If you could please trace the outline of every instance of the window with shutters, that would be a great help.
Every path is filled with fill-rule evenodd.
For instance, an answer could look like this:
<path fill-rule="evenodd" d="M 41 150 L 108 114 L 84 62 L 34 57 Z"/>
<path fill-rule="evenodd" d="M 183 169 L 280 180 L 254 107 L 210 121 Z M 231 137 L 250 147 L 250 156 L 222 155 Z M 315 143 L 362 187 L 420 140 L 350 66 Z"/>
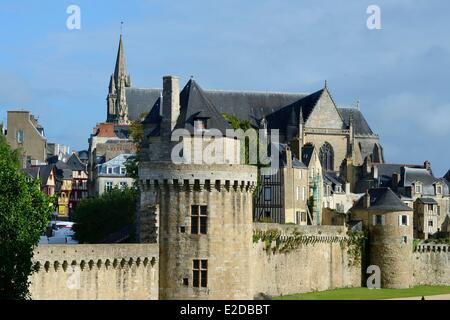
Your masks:
<path fill-rule="evenodd" d="M 208 219 L 207 210 L 207 206 L 197 205 L 192 205 L 191 208 L 191 234 L 207 234 L 207 217 Z"/>

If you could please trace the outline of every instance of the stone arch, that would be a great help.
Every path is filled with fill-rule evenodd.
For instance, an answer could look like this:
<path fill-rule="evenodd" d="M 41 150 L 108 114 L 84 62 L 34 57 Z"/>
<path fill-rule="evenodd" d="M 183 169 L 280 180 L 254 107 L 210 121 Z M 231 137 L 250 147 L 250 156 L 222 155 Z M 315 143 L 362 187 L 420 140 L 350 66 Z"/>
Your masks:
<path fill-rule="evenodd" d="M 322 146 L 319 151 L 319 158 L 322 165 L 322 168 L 326 171 L 334 171 L 334 151 L 332 145 L 327 142 L 325 142 Z"/>

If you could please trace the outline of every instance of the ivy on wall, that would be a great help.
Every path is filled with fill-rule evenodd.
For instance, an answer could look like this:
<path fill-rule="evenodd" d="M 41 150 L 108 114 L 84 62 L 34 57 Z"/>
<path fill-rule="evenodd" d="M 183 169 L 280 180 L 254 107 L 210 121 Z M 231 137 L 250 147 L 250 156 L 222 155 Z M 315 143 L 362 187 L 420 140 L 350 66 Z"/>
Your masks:
<path fill-rule="evenodd" d="M 314 243 L 318 241 L 318 237 L 309 235 L 305 235 L 296 229 L 288 237 L 282 237 L 281 231 L 278 229 L 271 229 L 265 230 L 255 229 L 253 235 L 253 243 L 263 242 L 265 250 L 267 254 L 287 253 L 297 249 L 302 245 L 306 245 L 310 243 Z M 340 240 L 340 244 L 342 248 L 347 248 L 347 252 L 349 256 L 349 265 L 356 265 L 361 261 L 362 253 L 365 249 L 365 244 L 367 237 L 365 233 L 361 232 L 347 232 L 347 237 Z"/>

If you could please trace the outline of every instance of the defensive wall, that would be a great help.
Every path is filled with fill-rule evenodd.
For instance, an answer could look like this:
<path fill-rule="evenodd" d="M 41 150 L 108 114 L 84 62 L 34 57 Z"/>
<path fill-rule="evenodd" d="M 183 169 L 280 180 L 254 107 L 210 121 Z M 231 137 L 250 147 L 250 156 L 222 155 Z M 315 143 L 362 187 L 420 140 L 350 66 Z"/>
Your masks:
<path fill-rule="evenodd" d="M 52 300 L 56 299 L 67 300 L 141 300 L 158 299 L 158 282 L 159 250 L 156 244 L 102 244 L 97 245 L 39 245 L 34 252 L 34 260 L 37 270 L 31 277 L 30 291 L 32 299 L 41 300 Z"/>
<path fill-rule="evenodd" d="M 346 226 L 307 226 L 254 223 L 253 249 L 251 261 L 252 265 L 253 287 L 255 295 L 262 293 L 268 295 L 275 296 L 348 287 L 361 287 L 361 248 L 352 244 L 351 240 L 347 233 Z"/>

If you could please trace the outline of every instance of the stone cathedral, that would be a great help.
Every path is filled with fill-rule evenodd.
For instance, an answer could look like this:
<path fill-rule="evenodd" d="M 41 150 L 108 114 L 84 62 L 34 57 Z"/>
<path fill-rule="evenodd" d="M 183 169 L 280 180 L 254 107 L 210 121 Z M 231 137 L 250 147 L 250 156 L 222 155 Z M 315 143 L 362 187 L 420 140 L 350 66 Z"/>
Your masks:
<path fill-rule="evenodd" d="M 324 87 L 312 94 L 294 93 L 209 90 L 204 89 L 191 78 L 180 92 L 180 108 L 185 109 L 189 104 L 201 103 L 208 104 L 208 109 L 214 109 L 212 122 L 221 122 L 221 114 L 225 113 L 234 115 L 242 120 L 249 120 L 256 129 L 265 126 L 269 129 L 279 129 L 281 142 L 290 145 L 297 159 L 302 159 L 301 154 L 303 148 L 313 146 L 319 154 L 323 168 L 327 171 L 342 172 L 353 187 L 357 174 L 353 168 L 358 168 L 367 159 L 373 163 L 384 163 L 383 150 L 377 134 L 373 132 L 362 113 L 359 107 L 349 108 L 339 107 L 333 99 L 326 81 Z M 136 88 L 132 86 L 131 78 L 126 67 L 124 44 L 121 35 L 114 74 L 111 75 L 107 100 L 107 122 L 125 125 L 140 118 L 144 114 L 148 114 L 144 122 L 154 127 L 153 134 L 157 134 L 155 130 L 160 126 L 163 91 L 159 88 Z M 207 109 L 198 104 L 197 109 Z"/>

